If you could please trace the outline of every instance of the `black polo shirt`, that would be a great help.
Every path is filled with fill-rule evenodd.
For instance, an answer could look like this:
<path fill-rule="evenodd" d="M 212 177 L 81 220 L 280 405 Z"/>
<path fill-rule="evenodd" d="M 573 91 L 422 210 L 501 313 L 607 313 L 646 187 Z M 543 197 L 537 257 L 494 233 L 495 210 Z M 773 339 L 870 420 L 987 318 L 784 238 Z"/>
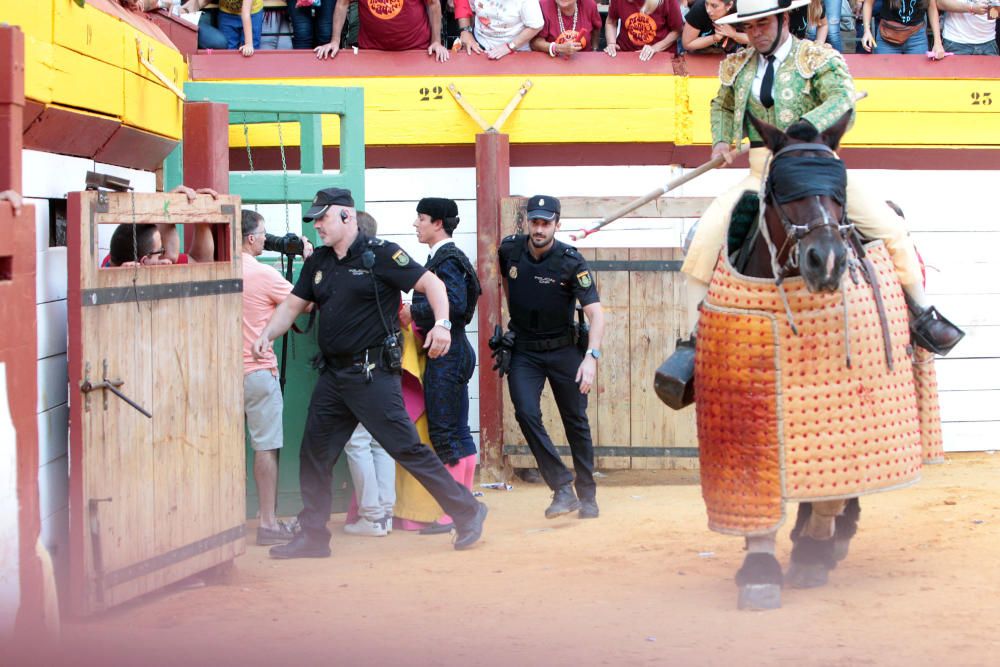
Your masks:
<path fill-rule="evenodd" d="M 413 260 L 397 244 L 377 239 L 369 239 L 360 233 L 343 258 L 338 259 L 334 250 L 326 246 L 318 248 L 305 263 L 292 292 L 297 297 L 316 303 L 319 309 L 318 341 L 321 350 L 327 357 L 358 354 L 371 347 L 380 346 L 387 334 L 383 318 L 392 331 L 399 330 L 398 314 L 401 291 L 410 291 L 425 272 L 424 267 Z M 374 279 L 364 264 L 364 254 L 367 250 L 374 254 Z M 383 313 L 381 318 L 376 303 L 375 285 Z"/>
<path fill-rule="evenodd" d="M 575 320 L 575 304 L 578 300 L 582 307 L 599 302 L 599 294 L 587 262 L 574 247 L 556 240 L 553 245 L 542 257 L 535 259 L 528 248 L 529 236 L 517 235 L 504 238 L 498 251 L 501 274 L 505 281 L 511 319 L 510 326 L 520 337 L 527 339 L 543 339 L 564 335 Z"/>

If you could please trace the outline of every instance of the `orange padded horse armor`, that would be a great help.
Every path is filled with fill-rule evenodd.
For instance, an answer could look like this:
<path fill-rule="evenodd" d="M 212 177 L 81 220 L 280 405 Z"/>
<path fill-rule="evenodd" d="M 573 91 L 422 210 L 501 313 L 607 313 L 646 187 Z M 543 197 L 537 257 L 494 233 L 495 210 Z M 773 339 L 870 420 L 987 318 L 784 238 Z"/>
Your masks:
<path fill-rule="evenodd" d="M 747 536 L 776 530 L 785 519 L 784 501 L 835 500 L 903 487 L 919 480 L 922 459 L 921 426 L 910 355 L 907 306 L 887 251 L 881 241 L 866 246 L 879 280 L 890 330 L 894 370 L 888 370 L 880 322 L 870 286 L 861 278 L 858 285 L 845 273 L 850 365 L 845 337 L 845 292 L 810 294 L 801 278 L 790 278 L 783 284 L 799 335 L 794 335 L 773 280 L 738 275 L 721 252 L 698 325 L 695 371 L 696 401 L 702 488 L 711 530 Z"/>

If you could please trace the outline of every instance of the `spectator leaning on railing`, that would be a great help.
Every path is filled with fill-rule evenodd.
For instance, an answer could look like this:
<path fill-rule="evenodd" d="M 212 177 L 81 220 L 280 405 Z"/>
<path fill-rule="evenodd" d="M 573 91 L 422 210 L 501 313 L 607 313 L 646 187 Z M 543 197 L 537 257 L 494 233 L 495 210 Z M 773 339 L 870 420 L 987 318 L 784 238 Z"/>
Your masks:
<path fill-rule="evenodd" d="M 614 58 L 618 51 L 639 51 L 639 61 L 648 61 L 658 52 L 665 51 L 676 52 L 676 46 L 683 24 L 678 0 L 611 0 L 605 27 L 607 46 L 604 51 Z M 621 29 L 617 30 L 620 19 Z"/>
<path fill-rule="evenodd" d="M 936 0 L 884 0 L 878 32 L 878 38 L 873 37 L 870 28 L 874 0 L 865 0 L 863 8 L 863 17 L 866 26 L 861 46 L 869 52 L 874 48 L 875 54 L 924 54 L 928 52 L 927 25 L 930 25 L 933 38 L 933 52 L 935 59 L 943 59 L 945 51 L 942 44 L 938 8 Z M 834 20 L 830 17 L 831 25 Z"/>
<path fill-rule="evenodd" d="M 465 48 L 468 54 L 479 54 L 485 51 L 489 59 L 497 60 L 520 50 L 528 50 L 530 42 L 544 26 L 544 20 L 538 0 L 484 0 L 476 3 L 475 9 L 471 8 L 468 0 L 455 0 L 455 15 L 460 27 L 461 48 Z"/>
<path fill-rule="evenodd" d="M 990 18 L 991 0 L 937 0 L 938 8 L 945 13 L 943 29 L 943 42 L 944 50 L 958 55 L 998 55 L 997 40 L 997 18 Z M 1000 9 L 994 0 L 994 12 Z"/>
<path fill-rule="evenodd" d="M 358 46 L 362 49 L 397 51 L 424 49 L 440 63 L 449 59 L 449 51 L 442 45 L 441 38 L 442 13 L 440 0 L 366 0 L 358 2 L 360 27 L 358 37 Z M 332 38 L 330 42 L 315 49 L 317 59 L 335 58 L 340 49 L 341 36 L 352 0 L 337 0 L 333 13 L 332 26 Z"/>
<path fill-rule="evenodd" d="M 688 52 L 703 53 L 730 53 L 747 44 L 748 40 L 745 33 L 739 32 L 734 26 L 714 23 L 719 19 L 735 11 L 735 0 L 695 0 L 686 15 L 681 38 L 683 49 Z"/>
<path fill-rule="evenodd" d="M 595 0 L 541 0 L 540 5 L 544 21 L 544 25 L 540 33 L 530 41 L 532 50 L 548 53 L 552 57 L 560 56 L 569 57 L 578 51 L 597 50 L 602 22 Z"/>
<path fill-rule="evenodd" d="M 826 17 L 824 5 L 822 0 L 811 0 L 808 5 L 796 8 L 789 12 L 789 23 L 790 33 L 798 39 L 809 39 L 821 44 L 825 42 L 829 31 L 829 23 Z"/>
<path fill-rule="evenodd" d="M 246 57 L 253 56 L 254 50 L 260 48 L 261 35 L 263 23 L 263 0 L 219 0 L 218 27 L 226 40 L 226 49 L 237 49 Z"/>
<path fill-rule="evenodd" d="M 329 43 L 332 39 L 334 0 L 328 0 L 324 2 L 319 0 L 286 0 L 287 10 L 292 29 L 292 49 L 312 49 Z"/>

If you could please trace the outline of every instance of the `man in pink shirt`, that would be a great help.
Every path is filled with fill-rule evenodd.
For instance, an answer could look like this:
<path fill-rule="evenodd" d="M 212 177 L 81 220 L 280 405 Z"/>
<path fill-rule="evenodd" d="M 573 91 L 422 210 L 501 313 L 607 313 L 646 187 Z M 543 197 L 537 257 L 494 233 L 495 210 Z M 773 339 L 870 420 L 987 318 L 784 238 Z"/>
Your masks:
<path fill-rule="evenodd" d="M 244 397 L 246 424 L 254 454 L 254 477 L 258 492 L 260 519 L 257 534 L 257 545 L 272 545 L 287 542 L 292 539 L 293 533 L 289 526 L 278 521 L 275 516 L 278 465 L 277 452 L 283 445 L 283 401 L 278 379 L 276 356 L 271 348 L 262 359 L 254 359 L 252 347 L 277 307 L 289 294 L 292 287 L 274 267 L 258 262 L 256 258 L 263 253 L 266 233 L 263 216 L 254 211 L 242 210 L 243 315 L 243 330 Z M 305 255 L 311 254 L 312 247 L 305 243 Z"/>

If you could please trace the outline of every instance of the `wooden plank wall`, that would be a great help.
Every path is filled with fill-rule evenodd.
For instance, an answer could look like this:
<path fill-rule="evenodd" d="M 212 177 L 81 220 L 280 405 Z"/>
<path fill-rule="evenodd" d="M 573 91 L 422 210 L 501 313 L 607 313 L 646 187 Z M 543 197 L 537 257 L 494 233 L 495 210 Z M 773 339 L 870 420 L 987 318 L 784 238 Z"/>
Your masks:
<path fill-rule="evenodd" d="M 108 376 L 123 380 L 122 392 L 154 414 L 151 421 L 112 395 L 105 411 L 100 391 L 90 394 L 89 412 L 82 397 L 70 406 L 81 432 L 71 431 L 71 528 L 74 610 L 85 613 L 120 603 L 231 559 L 244 551 L 244 539 L 228 540 L 120 583 L 107 583 L 102 601 L 96 594 L 97 571 L 89 526 L 89 502 L 93 499 L 111 498 L 98 504 L 104 573 L 111 573 L 243 526 L 245 508 L 241 341 L 242 300 L 240 291 L 223 294 L 124 302 L 84 307 L 80 299 L 84 289 L 221 281 L 241 278 L 242 267 L 235 233 L 230 235 L 229 261 L 181 266 L 97 269 L 103 253 L 98 249 L 96 225 L 115 225 L 133 221 L 132 202 L 128 195 L 109 196 L 109 212 L 89 216 L 97 193 L 78 193 L 70 197 L 70 216 L 79 221 L 79 233 L 71 223 L 70 348 L 70 384 L 75 387 L 88 371 L 92 382 L 101 380 L 103 359 L 109 360 Z M 216 207 L 207 196 L 190 206 L 183 195 L 136 195 L 135 219 L 152 222 L 234 224 L 240 199 L 222 195 Z"/>
<path fill-rule="evenodd" d="M 697 467 L 696 458 L 655 455 L 645 448 L 697 447 L 693 406 L 678 413 L 664 407 L 653 391 L 653 373 L 673 350 L 678 337 L 686 337 L 687 314 L 682 275 L 677 270 L 595 270 L 594 274 L 606 315 L 606 332 L 597 374 L 596 390 L 589 395 L 588 414 L 595 448 L 614 447 L 614 455 L 597 456 L 598 469 Z M 638 261 L 675 262 L 682 258 L 680 248 L 587 248 L 580 251 L 589 262 Z M 650 224 L 669 224 L 665 218 L 696 217 L 707 204 L 704 198 L 664 198 L 629 214 L 634 218 L 643 218 Z M 600 198 L 572 197 L 561 199 L 565 228 L 577 228 L 581 220 L 596 219 L 630 200 L 626 198 L 608 197 Z M 567 446 L 567 440 L 548 384 L 542 393 L 542 421 L 556 446 Z M 526 446 L 505 387 L 504 398 L 504 445 Z M 519 218 L 524 219 L 524 197 L 504 200 L 502 218 L 505 234 L 516 233 Z M 536 466 L 533 456 L 511 455 L 508 462 L 515 468 Z M 510 317 L 504 308 L 504 322 Z M 635 456 L 626 453 L 636 447 Z M 568 455 L 563 461 L 571 465 Z"/>

